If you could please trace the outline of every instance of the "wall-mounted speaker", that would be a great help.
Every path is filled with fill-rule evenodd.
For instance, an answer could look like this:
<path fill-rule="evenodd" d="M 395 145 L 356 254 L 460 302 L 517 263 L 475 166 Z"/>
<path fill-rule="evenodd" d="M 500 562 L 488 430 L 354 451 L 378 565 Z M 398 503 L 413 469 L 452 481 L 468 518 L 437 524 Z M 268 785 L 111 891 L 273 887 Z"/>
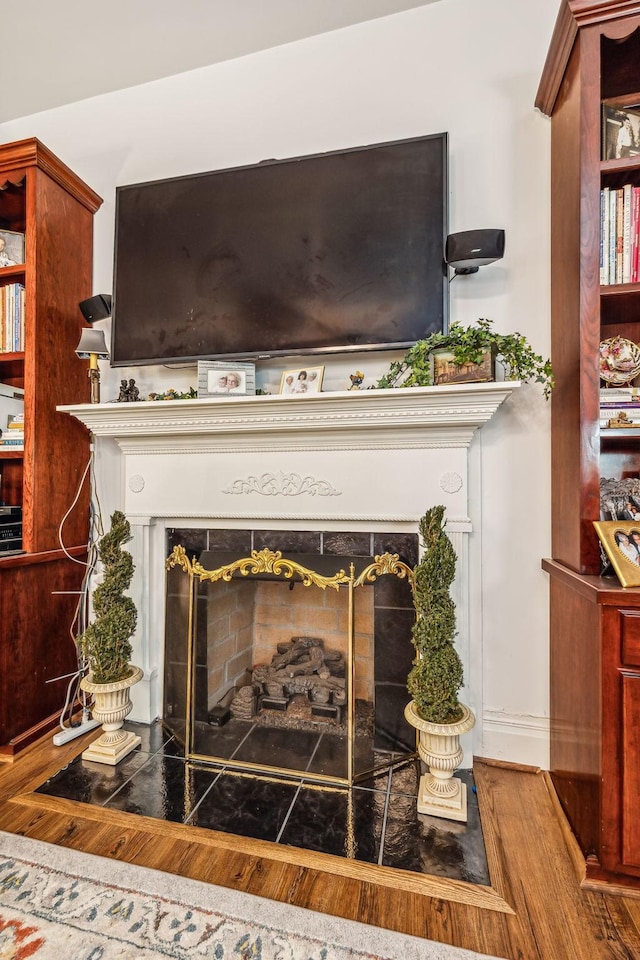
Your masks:
<path fill-rule="evenodd" d="M 96 295 L 79 303 L 79 307 L 85 319 L 89 323 L 93 323 L 111 316 L 111 312 L 112 300 L 111 295 Z"/>
<path fill-rule="evenodd" d="M 445 257 L 446 263 L 454 268 L 456 274 L 467 274 L 477 272 L 480 267 L 491 263 L 503 257 L 505 248 L 505 232 L 502 228 L 465 231 L 449 235 L 446 240 Z"/>

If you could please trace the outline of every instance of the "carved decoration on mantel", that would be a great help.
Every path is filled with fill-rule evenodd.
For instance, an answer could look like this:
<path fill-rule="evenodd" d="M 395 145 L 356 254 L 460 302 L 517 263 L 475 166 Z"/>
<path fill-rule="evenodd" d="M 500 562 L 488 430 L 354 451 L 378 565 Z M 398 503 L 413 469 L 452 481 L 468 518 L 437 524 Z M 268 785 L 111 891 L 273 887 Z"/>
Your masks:
<path fill-rule="evenodd" d="M 341 491 L 332 486 L 328 481 L 317 479 L 312 476 L 303 477 L 299 474 L 294 472 L 286 474 L 280 471 L 278 475 L 268 472 L 258 477 L 252 475 L 244 479 L 237 479 L 222 493 L 234 495 L 257 493 L 264 496 L 298 496 L 305 494 L 324 497 L 341 495 Z"/>
<path fill-rule="evenodd" d="M 451 494 L 457 493 L 463 487 L 463 478 L 456 472 L 451 471 L 443 474 L 440 479 L 440 486 L 443 492 Z"/>

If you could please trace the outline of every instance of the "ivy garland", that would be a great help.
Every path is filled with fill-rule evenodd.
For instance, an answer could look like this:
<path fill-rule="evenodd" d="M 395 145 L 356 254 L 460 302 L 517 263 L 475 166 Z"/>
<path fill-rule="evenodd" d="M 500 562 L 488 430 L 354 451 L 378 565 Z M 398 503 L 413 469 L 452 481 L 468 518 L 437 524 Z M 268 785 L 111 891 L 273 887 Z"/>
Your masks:
<path fill-rule="evenodd" d="M 447 332 L 434 333 L 424 340 L 419 340 L 406 354 L 402 360 L 392 362 L 388 371 L 375 385 L 379 388 L 425 386 L 432 385 L 432 373 L 431 354 L 436 350 L 443 349 L 452 351 L 455 364 L 480 363 L 487 350 L 492 350 L 503 365 L 506 379 L 538 382 L 542 384 L 545 398 L 549 399 L 554 383 L 554 379 L 550 361 L 535 352 L 524 336 L 518 333 L 510 334 L 498 334 L 493 329 L 491 320 L 479 319 L 476 325 L 465 327 L 453 322 Z"/>

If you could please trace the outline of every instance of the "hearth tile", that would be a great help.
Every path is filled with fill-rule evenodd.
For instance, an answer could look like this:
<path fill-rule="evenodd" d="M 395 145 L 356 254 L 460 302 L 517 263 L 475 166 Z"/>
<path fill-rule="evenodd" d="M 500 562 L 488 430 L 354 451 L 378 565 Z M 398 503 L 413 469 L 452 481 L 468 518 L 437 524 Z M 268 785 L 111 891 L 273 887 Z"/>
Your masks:
<path fill-rule="evenodd" d="M 189 824 L 201 827 L 254 838 L 275 841 L 298 789 L 295 784 L 230 774 L 222 774 L 213 784 L 188 820 Z"/>
<path fill-rule="evenodd" d="M 406 688 L 406 682 L 401 683 L 375 683 L 375 745 L 377 749 L 408 753 L 415 753 L 416 747 L 416 735 L 415 731 L 404 718 L 404 709 L 409 699 L 409 695 Z"/>
<path fill-rule="evenodd" d="M 252 723 L 232 718 L 225 725 L 217 726 L 201 722 L 195 724 L 193 744 L 193 753 L 227 760 L 233 757 L 242 742 L 252 730 Z"/>
<path fill-rule="evenodd" d="M 353 556 L 372 557 L 372 550 L 371 535 L 368 533 L 324 532 L 323 537 L 323 552 L 325 555 L 344 556 Z"/>
<path fill-rule="evenodd" d="M 254 530 L 254 549 L 259 550 L 267 548 L 273 551 L 281 550 L 284 555 L 301 553 L 320 554 L 321 536 L 319 531 L 292 531 Z"/>
<path fill-rule="evenodd" d="M 421 815 L 417 813 L 416 798 L 396 793 L 390 799 L 385 835 L 383 865 L 486 885 L 490 883 L 476 794 L 472 790 L 473 780 L 471 771 L 458 771 L 456 775 L 466 783 L 468 788 L 468 822 L 464 824 L 442 818 Z"/>
<path fill-rule="evenodd" d="M 173 822 L 183 822 L 189 815 L 197 802 L 211 784 L 218 772 L 198 769 L 177 758 L 163 756 L 159 754 L 154 756 L 111 796 L 103 805 L 108 808 Z"/>
<path fill-rule="evenodd" d="M 415 618 L 412 590 L 408 579 L 392 574 L 386 574 L 377 578 L 374 587 L 374 607 L 385 607 L 403 609 L 410 609 Z"/>
<path fill-rule="evenodd" d="M 142 752 L 137 748 L 116 766 L 82 760 L 78 757 L 39 787 L 35 792 L 48 795 L 101 806 L 135 773 L 150 760 L 150 754 Z"/>
<path fill-rule="evenodd" d="M 207 530 L 195 528 L 168 528 L 166 532 L 167 556 L 169 556 L 176 545 L 180 545 L 184 547 L 187 554 L 190 558 L 195 555 L 196 559 L 207 546 Z"/>
<path fill-rule="evenodd" d="M 413 568 L 417 564 L 418 560 L 419 539 L 417 534 L 409 534 L 397 532 L 393 532 L 385 533 L 382 532 L 374 534 L 374 554 L 377 555 L 384 553 L 398 554 L 400 559 L 409 566 Z"/>
<path fill-rule="evenodd" d="M 279 841 L 286 845 L 359 860 L 370 863 L 377 862 L 385 804 L 385 794 L 381 792 L 353 789 L 351 802 L 348 791 L 317 789 L 303 787 L 300 791 Z"/>
<path fill-rule="evenodd" d="M 208 551 L 231 551 L 235 553 L 238 558 L 250 555 L 252 547 L 252 530 L 216 529 L 208 529 Z"/>
<path fill-rule="evenodd" d="M 421 774 L 421 761 L 417 758 L 413 758 L 399 765 L 393 769 L 390 789 L 392 794 L 403 794 L 415 798 L 417 797 L 419 781 Z"/>
<path fill-rule="evenodd" d="M 165 755 L 180 756 L 182 752 L 182 748 L 171 733 L 163 728 L 162 722 L 158 720 L 150 724 L 127 721 L 123 728 L 130 731 L 141 737 L 140 751 L 144 753 L 153 754 L 161 752 Z"/>
<path fill-rule="evenodd" d="M 265 726 L 256 725 L 247 739 L 233 757 L 244 762 L 265 764 L 293 771 L 305 771 L 319 738 L 318 734 L 312 732 L 287 728 L 272 728 Z"/>
<path fill-rule="evenodd" d="M 307 772 L 346 779 L 347 775 L 347 737 L 330 734 L 324 734 L 321 738 L 313 757 L 307 768 Z"/>
<path fill-rule="evenodd" d="M 375 630 L 375 682 L 394 683 L 406 684 L 407 675 L 412 666 L 415 652 L 412 642 L 412 631 L 415 621 L 415 610 L 408 610 L 380 608 L 376 607 L 374 612 Z"/>

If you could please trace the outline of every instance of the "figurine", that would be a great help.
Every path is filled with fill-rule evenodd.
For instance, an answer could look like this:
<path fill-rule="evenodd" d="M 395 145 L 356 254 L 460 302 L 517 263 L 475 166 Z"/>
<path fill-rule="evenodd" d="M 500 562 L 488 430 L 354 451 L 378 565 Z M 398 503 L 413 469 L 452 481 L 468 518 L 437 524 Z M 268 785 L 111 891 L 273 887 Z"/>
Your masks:
<path fill-rule="evenodd" d="M 134 402 L 139 400 L 139 390 L 135 384 L 135 380 L 132 378 L 127 382 L 126 378 L 121 380 L 120 388 L 118 398 L 118 402 Z"/>
<path fill-rule="evenodd" d="M 364 380 L 365 375 L 360 371 L 356 371 L 355 373 L 350 375 L 351 385 L 349 389 L 352 390 L 359 390 Z"/>

